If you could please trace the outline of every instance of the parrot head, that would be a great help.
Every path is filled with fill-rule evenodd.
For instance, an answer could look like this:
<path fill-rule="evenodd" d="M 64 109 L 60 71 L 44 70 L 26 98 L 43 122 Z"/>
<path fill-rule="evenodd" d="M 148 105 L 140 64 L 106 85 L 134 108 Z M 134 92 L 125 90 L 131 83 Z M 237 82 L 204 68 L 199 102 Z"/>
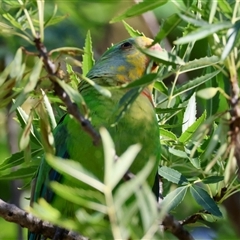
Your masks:
<path fill-rule="evenodd" d="M 104 78 L 106 82 L 102 82 L 102 84 L 107 85 L 111 85 L 115 86 L 130 82 L 140 78 L 144 75 L 149 64 L 151 60 L 148 56 L 143 53 L 140 49 L 145 49 L 151 46 L 150 49 L 156 51 L 163 51 L 159 44 L 151 45 L 153 41 L 152 39 L 142 36 L 141 37 L 131 38 L 125 40 L 109 48 L 101 57 L 92 68 L 87 75 L 87 77 L 92 79 L 92 80 L 100 78 L 104 81 Z M 158 67 L 157 63 L 153 63 L 151 67 L 151 72 L 157 72 Z"/>

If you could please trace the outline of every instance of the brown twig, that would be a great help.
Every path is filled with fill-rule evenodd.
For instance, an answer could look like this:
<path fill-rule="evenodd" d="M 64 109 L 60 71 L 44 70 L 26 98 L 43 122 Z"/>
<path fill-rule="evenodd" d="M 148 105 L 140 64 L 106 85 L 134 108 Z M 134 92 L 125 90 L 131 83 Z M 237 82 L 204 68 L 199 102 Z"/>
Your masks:
<path fill-rule="evenodd" d="M 41 220 L 29 213 L 19 208 L 12 204 L 7 203 L 0 199 L 0 216 L 4 219 L 9 222 L 13 222 L 25 228 L 29 229 L 29 231 L 34 233 L 41 234 L 45 237 L 52 239 L 55 235 L 58 228 L 48 222 Z M 180 240 L 193 240 L 193 238 L 188 231 L 184 229 L 182 224 L 178 221 L 171 215 L 167 214 L 164 219 L 162 223 L 164 229 L 169 231 Z M 88 240 L 88 238 L 74 232 L 70 231 L 71 232 L 64 232 L 61 240 Z"/>
<path fill-rule="evenodd" d="M 40 38 L 35 38 L 34 40 L 36 48 L 37 48 L 39 52 L 39 56 L 42 58 L 45 68 L 49 75 L 49 79 L 52 81 L 56 95 L 63 101 L 67 108 L 68 113 L 75 117 L 75 119 L 79 122 L 83 129 L 85 131 L 90 135 L 93 140 L 94 145 L 99 145 L 101 141 L 101 138 L 99 133 L 93 127 L 88 119 L 84 118 L 84 117 L 79 110 L 76 104 L 74 104 L 71 100 L 69 96 L 64 90 L 58 83 L 55 78 L 59 78 L 59 68 L 49 59 L 49 55 L 47 51 L 47 48 L 42 43 Z"/>
<path fill-rule="evenodd" d="M 28 228 L 31 232 L 41 234 L 45 237 L 48 238 L 53 238 L 57 229 L 57 227 L 47 222 L 41 220 L 29 213 L 19 208 L 12 204 L 7 203 L 3 201 L 0 198 L 0 216 L 9 222 L 13 222 L 18 224 L 23 227 Z M 73 232 L 65 232 L 64 231 L 62 240 L 87 240 L 87 238 Z"/>
<path fill-rule="evenodd" d="M 185 229 L 184 228 L 180 222 L 175 219 L 174 218 L 172 215 L 168 214 L 164 217 L 162 224 L 164 227 L 164 229 L 169 231 L 180 240 L 194 240 L 194 239 L 189 232 Z"/>

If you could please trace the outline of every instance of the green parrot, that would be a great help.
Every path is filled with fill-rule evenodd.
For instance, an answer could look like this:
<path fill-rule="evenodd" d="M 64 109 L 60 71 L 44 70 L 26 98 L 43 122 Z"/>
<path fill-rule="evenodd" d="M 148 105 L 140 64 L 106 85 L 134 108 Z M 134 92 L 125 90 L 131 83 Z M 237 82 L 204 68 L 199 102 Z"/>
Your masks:
<path fill-rule="evenodd" d="M 154 169 L 147 180 L 157 198 L 159 193 L 158 188 L 159 183 L 157 172 L 160 154 L 160 147 L 159 128 L 154 108 L 154 104 L 152 98 L 152 86 L 148 86 L 140 93 L 136 99 L 127 110 L 123 117 L 115 125 L 116 117 L 116 107 L 124 94 L 129 90 L 117 88 L 109 88 L 111 92 L 112 97 L 107 97 L 101 94 L 84 80 L 79 84 L 79 90 L 85 101 L 90 112 L 91 123 L 96 130 L 103 126 L 108 130 L 114 142 L 117 156 L 125 152 L 130 145 L 140 143 L 142 147 L 139 153 L 130 168 L 131 173 L 136 174 L 144 167 L 150 156 L 155 158 L 155 165 Z M 140 78 L 146 73 L 146 69 L 150 66 L 151 72 L 156 72 L 158 68 L 156 64 L 150 65 L 150 58 L 140 51 L 139 48 L 143 49 L 148 47 L 152 44 L 153 40 L 146 37 L 136 37 L 127 39 L 109 48 L 99 59 L 86 76 L 101 86 L 118 86 L 135 80 Z M 97 177 L 102 181 L 104 176 L 104 159 L 102 145 L 94 146 L 92 138 L 84 131 L 76 120 L 71 115 L 66 114 L 60 121 L 54 131 L 56 155 L 64 159 L 72 159 L 80 162 L 82 166 Z M 50 167 L 43 158 L 36 177 L 31 202 L 37 202 L 39 198 L 43 198 L 62 213 L 70 216 L 74 214 L 73 208 L 72 204 L 55 195 L 48 186 L 49 181 L 57 181 L 68 185 L 70 180 L 66 179 L 59 173 Z M 41 235 L 30 232 L 28 236 L 29 240 L 41 239 Z M 150 47 L 153 51 L 163 51 L 158 43 Z"/>

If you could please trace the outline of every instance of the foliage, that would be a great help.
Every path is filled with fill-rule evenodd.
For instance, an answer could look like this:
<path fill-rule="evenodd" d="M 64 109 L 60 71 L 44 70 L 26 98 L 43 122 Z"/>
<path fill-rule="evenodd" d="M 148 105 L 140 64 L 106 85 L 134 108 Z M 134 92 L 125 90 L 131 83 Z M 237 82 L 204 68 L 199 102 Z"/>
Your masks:
<path fill-rule="evenodd" d="M 240 161 L 235 120 L 239 118 L 238 99 L 238 80 L 240 76 L 239 52 L 240 46 L 239 36 L 240 28 L 240 1 L 173 1 L 179 11 L 165 20 L 154 42 L 161 41 L 176 28 L 184 25 L 183 35 L 175 41 L 172 51 L 157 54 L 148 49 L 144 51 L 152 60 L 161 64 L 157 74 L 148 74 L 142 78 L 121 87 L 131 89 L 131 94 L 123 96 L 119 104 L 119 119 L 144 86 L 154 83 L 154 95 L 161 136 L 162 155 L 159 170 L 164 186 L 164 198 L 159 212 L 154 197 L 145 181 L 152 168 L 151 158 L 146 166 L 136 177 L 116 188 L 139 150 L 138 144 L 130 147 L 121 157 L 121 161 L 114 163 L 112 152 L 114 145 L 108 133 L 103 128 L 100 133 L 103 139 L 105 156 L 105 181 L 101 182 L 74 161 L 67 163 L 54 156 L 54 146 L 52 131 L 57 122 L 66 110 L 61 101 L 54 95 L 53 86 L 39 56 L 31 53 L 19 46 L 13 59 L 0 74 L 0 107 L 3 108 L 12 102 L 11 111 L 17 113 L 17 120 L 22 129 L 19 144 L 21 151 L 0 162 L 0 179 L 26 179 L 26 185 L 34 175 L 44 152 L 50 165 L 65 175 L 74 177 L 76 181 L 87 183 L 92 189 L 76 189 L 53 182 L 51 186 L 55 193 L 79 206 L 75 221 L 67 219 L 42 199 L 31 211 L 36 215 L 66 228 L 74 229 L 84 235 L 94 238 L 135 239 L 164 238 L 158 227 L 166 212 L 181 211 L 181 206 L 186 205 L 190 195 L 197 207 L 193 207 L 191 214 L 195 213 L 200 215 L 206 224 L 224 217 L 219 207 L 223 201 L 240 189 L 237 173 L 236 161 Z M 60 23 L 66 17 L 57 15 L 56 9 L 46 18 L 44 11 L 44 1 L 17 1 L 2 1 L 0 32 L 5 37 L 18 36 L 34 48 L 34 40 L 39 34 L 43 42 L 46 27 Z M 83 63 L 73 57 L 83 54 L 82 49 L 61 46 L 48 52 L 55 64 L 67 69 L 57 80 L 61 86 L 74 102 L 85 109 L 84 115 L 88 115 L 87 107 L 77 88 L 79 81 L 87 81 L 103 94 L 109 96 L 109 91 L 84 76 L 94 64 L 90 31 L 85 42 Z M 166 3 L 168 1 L 146 1 L 127 9 L 122 15 L 113 18 L 113 22 L 144 13 Z M 27 115 L 22 106 L 28 98 L 32 98 L 31 109 Z M 131 36 L 142 35 L 124 22 L 124 26 Z M 195 49 L 201 42 L 201 56 L 195 59 L 192 58 Z M 170 87 L 166 82 L 169 76 L 175 76 Z M 83 75 L 73 69 L 82 65 Z M 183 83 L 177 84 L 183 75 L 185 79 Z"/>

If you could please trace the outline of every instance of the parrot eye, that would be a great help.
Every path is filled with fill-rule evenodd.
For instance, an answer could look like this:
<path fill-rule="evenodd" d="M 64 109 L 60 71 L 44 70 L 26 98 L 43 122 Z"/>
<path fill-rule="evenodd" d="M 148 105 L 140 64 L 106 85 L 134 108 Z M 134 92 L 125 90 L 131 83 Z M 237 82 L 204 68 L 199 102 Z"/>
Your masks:
<path fill-rule="evenodd" d="M 129 42 L 123 42 L 125 43 L 121 44 L 120 48 L 123 49 L 128 49 L 132 47 L 132 44 Z"/>

